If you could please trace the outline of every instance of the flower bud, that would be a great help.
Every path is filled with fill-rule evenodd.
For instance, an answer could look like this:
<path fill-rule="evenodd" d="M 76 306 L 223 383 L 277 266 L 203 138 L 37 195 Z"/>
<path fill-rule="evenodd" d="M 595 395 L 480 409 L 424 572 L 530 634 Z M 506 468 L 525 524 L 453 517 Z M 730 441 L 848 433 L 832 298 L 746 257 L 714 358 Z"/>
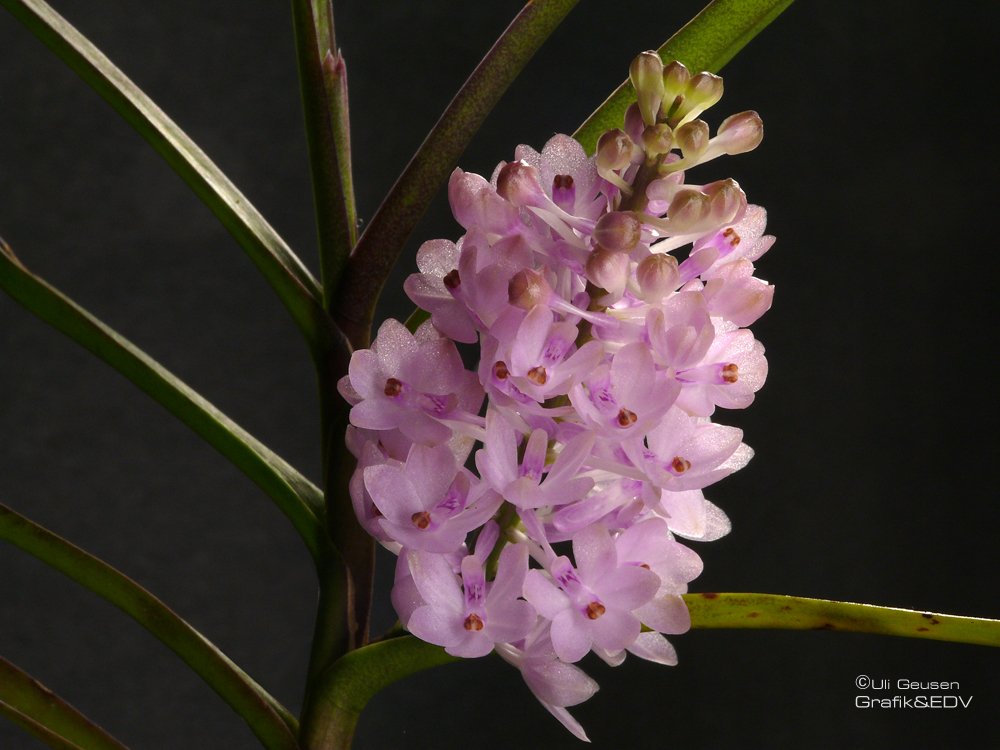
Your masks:
<path fill-rule="evenodd" d="M 724 87 L 722 78 L 711 73 L 701 72 L 692 77 L 685 93 L 685 101 L 678 113 L 681 122 L 686 122 L 696 117 L 702 112 L 711 107 L 721 99 Z"/>
<path fill-rule="evenodd" d="M 630 79 L 637 95 L 638 105 L 644 122 L 648 125 L 656 124 L 664 93 L 663 70 L 664 66 L 657 52 L 647 51 L 639 54 L 630 65 Z"/>
<path fill-rule="evenodd" d="M 635 216 L 627 212 L 618 211 L 605 214 L 598 219 L 592 235 L 598 245 L 612 251 L 618 251 L 629 252 L 637 245 L 641 238 L 641 223 Z"/>
<path fill-rule="evenodd" d="M 631 194 L 631 185 L 615 170 L 622 170 L 631 165 L 633 156 L 641 155 L 641 151 L 634 143 L 626 133 L 619 129 L 615 129 L 606 132 L 599 138 L 595 162 L 598 174 L 605 180 L 618 187 L 623 193 Z"/>
<path fill-rule="evenodd" d="M 671 231 L 675 234 L 688 233 L 697 229 L 704 221 L 710 212 L 710 197 L 696 189 L 687 188 L 678 191 L 671 202 L 667 214 Z"/>
<path fill-rule="evenodd" d="M 552 296 L 552 290 L 542 273 L 529 269 L 523 269 L 513 276 L 508 285 L 508 296 L 510 304 L 525 310 L 531 310 L 536 304 L 544 303 Z"/>
<path fill-rule="evenodd" d="M 664 253 L 655 253 L 642 260 L 638 265 L 636 271 L 636 278 L 638 286 L 638 296 L 646 302 L 655 304 L 677 288 L 679 281 L 678 261 L 674 256 Z"/>
<path fill-rule="evenodd" d="M 597 148 L 596 163 L 598 170 L 619 170 L 630 165 L 635 145 L 625 132 L 619 129 L 614 129 L 606 132 L 600 137 Z"/>
<path fill-rule="evenodd" d="M 624 290 L 628 279 L 629 265 L 629 258 L 627 253 L 608 249 L 599 246 L 590 255 L 587 261 L 585 269 L 588 280 L 605 291 L 614 298 L 619 298 Z"/>
<path fill-rule="evenodd" d="M 674 135 L 669 126 L 664 123 L 660 123 L 646 127 L 642 133 L 641 140 L 646 153 L 651 156 L 656 156 L 667 153 L 673 148 L 674 140 Z"/>
<path fill-rule="evenodd" d="M 694 120 L 683 125 L 675 131 L 675 137 L 683 153 L 684 159 L 696 159 L 707 149 L 709 142 L 709 126 L 702 120 Z"/>
<path fill-rule="evenodd" d="M 759 145 L 763 137 L 763 123 L 757 112 L 751 111 L 745 111 L 726 118 L 719 126 L 714 144 L 726 154 L 733 155 L 751 151 Z"/>
<path fill-rule="evenodd" d="M 690 73 L 686 67 L 680 61 L 673 61 L 664 67 L 663 72 L 664 94 L 665 109 L 670 108 L 677 96 L 684 96 L 690 80 Z"/>
<path fill-rule="evenodd" d="M 502 167 L 497 177 L 497 193 L 512 204 L 518 206 L 526 206 L 537 205 L 545 200 L 545 194 L 541 185 L 539 172 L 536 168 L 523 161 L 513 161 Z"/>
<path fill-rule="evenodd" d="M 746 196 L 734 179 L 727 179 L 704 186 L 703 190 L 710 199 L 710 210 L 712 221 L 721 224 L 728 224 L 737 221 L 742 215 L 746 208 L 747 203 Z"/>

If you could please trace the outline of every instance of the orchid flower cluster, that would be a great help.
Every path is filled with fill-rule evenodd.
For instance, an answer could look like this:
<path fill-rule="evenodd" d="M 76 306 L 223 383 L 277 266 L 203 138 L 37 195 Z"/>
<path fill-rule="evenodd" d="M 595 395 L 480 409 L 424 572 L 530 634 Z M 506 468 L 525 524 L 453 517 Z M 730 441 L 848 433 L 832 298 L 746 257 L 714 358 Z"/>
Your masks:
<path fill-rule="evenodd" d="M 598 687 L 576 664 L 590 651 L 613 666 L 632 655 L 672 666 L 678 659 L 665 634 L 683 633 L 691 622 L 681 595 L 702 570 L 700 557 L 676 538 L 711 541 L 729 532 L 729 521 L 701 490 L 745 465 L 752 455 L 739 430 L 710 421 L 715 409 L 749 406 L 767 373 L 763 347 L 747 328 L 771 305 L 773 287 L 754 276 L 754 263 L 775 239 L 764 235 L 765 215 L 731 179 L 692 185 L 685 172 L 719 156 L 752 150 L 762 140 L 762 121 L 754 111 L 725 118 L 713 138 L 701 114 L 722 97 L 722 80 L 644 52 L 633 62 L 629 75 L 638 97 L 625 116 L 624 127 L 604 133 L 590 159 L 574 139 L 558 134 L 539 152 L 521 145 L 510 163 L 500 163 L 491 180 L 456 169 L 449 182 L 450 208 L 466 233 L 456 242 L 437 240 L 423 244 L 404 290 L 430 317 L 413 332 L 396 320 L 386 320 L 369 350 L 356 351 L 338 388 L 352 405 L 347 442 L 358 463 L 349 490 L 363 527 L 398 557 L 392 601 L 406 630 L 458 657 L 479 657 L 494 651 L 520 670 L 532 693 L 578 738 L 587 736 L 566 708 L 587 700 Z M 479 345 L 478 370 L 466 370 L 455 342 Z"/>

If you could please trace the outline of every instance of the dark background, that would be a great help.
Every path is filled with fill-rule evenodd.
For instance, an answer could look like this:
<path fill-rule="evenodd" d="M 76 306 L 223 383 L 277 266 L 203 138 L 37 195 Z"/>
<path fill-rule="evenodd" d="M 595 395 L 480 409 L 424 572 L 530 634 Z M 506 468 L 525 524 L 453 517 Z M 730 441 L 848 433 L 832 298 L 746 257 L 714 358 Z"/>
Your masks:
<path fill-rule="evenodd" d="M 697 548 L 707 567 L 694 589 L 779 592 L 1000 618 L 997 471 L 996 96 L 998 10 L 996 2 L 825 2 L 801 0 L 724 69 L 728 93 L 707 120 L 752 107 L 763 114 L 767 135 L 757 152 L 706 167 L 705 181 L 732 174 L 768 211 L 777 242 L 758 270 L 778 287 L 773 309 L 754 329 L 768 349 L 771 377 L 750 411 L 717 415 L 744 428 L 756 460 L 708 493 L 734 520 L 730 537 Z M 0 231 L 29 266 L 138 343 L 307 474 L 319 475 L 315 385 L 305 350 L 287 315 L 226 232 L 140 138 L 11 17 L 0 12 Z M 0 301 L 0 500 L 123 569 L 170 604 L 295 711 L 299 707 L 316 594 L 310 562 L 289 525 L 263 494 L 210 448 L 107 367 L 3 297 Z M 669 669 L 632 660 L 615 671 L 587 662 L 602 691 L 575 711 L 599 748 L 995 746 L 1000 741 L 998 651 L 972 646 L 837 633 L 700 631 L 674 638 L 682 663 Z M 311 265 L 316 266 L 310 190 L 287 3 L 95 0 L 55 3 L 199 142 Z M 250 748 L 256 743 L 239 718 L 159 643 L 109 605 L 12 547 L 0 548 L 0 651 L 136 748 Z M 359 214 L 367 218 L 462 79 L 520 6 L 516 0 L 484 3 L 426 2 L 338 3 L 338 33 L 349 64 Z M 633 54 L 663 42 L 702 2 L 582 2 L 499 105 L 461 163 L 486 175 L 522 141 L 538 148 L 556 131 L 570 132 L 624 76 Z M 357 748 L 572 748 L 580 746 L 535 703 L 515 671 L 493 657 L 420 674 L 378 695 L 361 721 Z M 958 681 L 972 708 L 952 711 L 866 711 L 853 707 L 857 676 Z M 409 246 L 382 312 L 405 316 L 410 306 L 398 291 L 420 240 L 459 233 L 440 198 Z M 10 725 L 0 722 L 0 748 L 38 747 Z M 377 622 L 389 624 L 387 567 L 383 564 Z"/>

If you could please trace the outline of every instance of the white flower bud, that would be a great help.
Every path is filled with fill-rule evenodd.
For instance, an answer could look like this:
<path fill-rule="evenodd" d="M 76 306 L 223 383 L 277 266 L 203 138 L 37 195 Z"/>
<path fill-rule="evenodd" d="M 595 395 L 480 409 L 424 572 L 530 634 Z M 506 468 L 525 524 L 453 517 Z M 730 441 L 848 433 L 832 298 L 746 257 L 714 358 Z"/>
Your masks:
<path fill-rule="evenodd" d="M 539 201 L 545 202 L 545 194 L 540 182 L 540 176 L 537 169 L 523 161 L 515 161 L 507 164 L 501 169 L 497 177 L 497 194 L 516 206 L 524 206 L 539 205 Z"/>
<path fill-rule="evenodd" d="M 546 279 L 541 273 L 530 269 L 523 269 L 513 276 L 508 285 L 508 296 L 510 304 L 525 310 L 529 310 L 539 303 L 545 303 L 552 296 L 552 290 Z"/>
<path fill-rule="evenodd" d="M 675 137 L 683 153 L 685 159 L 697 159 L 708 147 L 710 137 L 708 124 L 702 120 L 694 120 L 683 125 L 675 131 Z"/>
<path fill-rule="evenodd" d="M 746 209 L 747 202 L 745 194 L 740 188 L 737 182 L 731 178 L 706 185 L 703 189 L 710 198 L 710 210 L 712 221 L 721 224 L 727 224 L 736 221 Z"/>
<path fill-rule="evenodd" d="M 669 126 L 664 123 L 660 123 L 646 127 L 642 133 L 641 140 L 646 153 L 651 156 L 656 156 L 667 153 L 673 148 L 674 140 L 674 135 Z"/>
<path fill-rule="evenodd" d="M 663 70 L 664 66 L 657 52 L 647 51 L 639 54 L 632 62 L 630 68 L 630 79 L 637 95 L 638 104 L 644 122 L 648 125 L 654 125 L 657 121 L 664 93 Z"/>
<path fill-rule="evenodd" d="M 701 72 L 692 77 L 685 94 L 685 101 L 680 114 L 682 122 L 691 120 L 720 100 L 723 94 L 724 87 L 722 78 L 711 73 Z"/>
<path fill-rule="evenodd" d="M 596 163 L 599 170 L 617 170 L 627 167 L 631 162 L 635 145 L 625 132 L 619 129 L 614 129 L 606 132 L 599 138 L 596 157 Z"/>
<path fill-rule="evenodd" d="M 638 286 L 638 296 L 646 302 L 654 304 L 659 302 L 678 287 L 679 280 L 678 261 L 674 256 L 663 253 L 655 253 L 642 260 L 638 265 L 636 271 L 636 279 Z"/>
<path fill-rule="evenodd" d="M 641 222 L 629 212 L 611 212 L 600 217 L 595 226 L 592 236 L 598 245 L 609 250 L 629 252 L 637 245 L 641 238 Z"/>
<path fill-rule="evenodd" d="M 669 108 L 676 97 L 684 95 L 689 84 L 691 76 L 687 68 L 680 61 L 674 61 L 664 66 L 663 73 L 665 109 Z"/>
<path fill-rule="evenodd" d="M 763 137 L 763 122 L 756 111 L 745 111 L 726 118 L 719 126 L 714 145 L 730 155 L 734 155 L 751 151 L 759 145 Z"/>
<path fill-rule="evenodd" d="M 675 234 L 688 233 L 698 228 L 709 214 L 710 210 L 710 197 L 696 189 L 683 189 L 678 191 L 671 202 L 667 213 L 667 217 L 671 231 Z"/>
<path fill-rule="evenodd" d="M 588 280 L 605 291 L 613 298 L 619 298 L 624 291 L 628 279 L 629 267 L 628 253 L 610 250 L 599 246 L 592 252 L 587 261 L 585 270 Z"/>

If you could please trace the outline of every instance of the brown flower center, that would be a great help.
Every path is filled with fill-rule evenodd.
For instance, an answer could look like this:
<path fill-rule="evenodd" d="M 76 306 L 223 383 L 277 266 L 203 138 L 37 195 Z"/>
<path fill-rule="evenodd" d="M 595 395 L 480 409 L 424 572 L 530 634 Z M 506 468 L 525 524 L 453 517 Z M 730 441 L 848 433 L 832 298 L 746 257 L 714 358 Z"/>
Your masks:
<path fill-rule="evenodd" d="M 469 631 L 481 631 L 484 627 L 484 621 L 476 614 L 472 612 L 465 620 L 463 624 L 464 628 Z"/>
<path fill-rule="evenodd" d="M 425 511 L 415 513 L 411 516 L 411 520 L 415 527 L 422 530 L 426 529 L 430 525 L 431 519 L 430 513 Z"/>
<path fill-rule="evenodd" d="M 385 383 L 384 392 L 387 397 L 396 397 L 402 392 L 402 382 L 395 378 L 388 378 Z"/>
<path fill-rule="evenodd" d="M 527 377 L 533 382 L 539 385 L 544 385 L 547 381 L 547 374 L 545 368 L 539 365 L 530 369 L 527 374 Z"/>
<path fill-rule="evenodd" d="M 637 422 L 637 415 L 633 412 L 625 408 L 621 408 L 617 416 L 617 422 L 619 426 L 626 428 Z"/>
<path fill-rule="evenodd" d="M 604 605 L 598 601 L 591 601 L 586 608 L 586 614 L 589 619 L 595 620 L 602 616 L 607 611 Z"/>
<path fill-rule="evenodd" d="M 499 380 L 503 380 L 507 379 L 509 372 L 508 368 L 505 362 L 501 361 L 497 361 L 493 367 L 493 376 Z"/>
<path fill-rule="evenodd" d="M 677 474 L 681 474 L 691 468 L 691 463 L 687 460 L 679 456 L 674 458 L 671 463 L 671 467 Z"/>
<path fill-rule="evenodd" d="M 570 189 L 574 186 L 574 181 L 571 175 L 555 175 L 553 182 L 553 189 Z"/>
<path fill-rule="evenodd" d="M 733 363 L 728 363 L 722 369 L 721 374 L 724 381 L 731 384 L 737 382 L 739 374 L 739 369 L 737 365 Z"/>

